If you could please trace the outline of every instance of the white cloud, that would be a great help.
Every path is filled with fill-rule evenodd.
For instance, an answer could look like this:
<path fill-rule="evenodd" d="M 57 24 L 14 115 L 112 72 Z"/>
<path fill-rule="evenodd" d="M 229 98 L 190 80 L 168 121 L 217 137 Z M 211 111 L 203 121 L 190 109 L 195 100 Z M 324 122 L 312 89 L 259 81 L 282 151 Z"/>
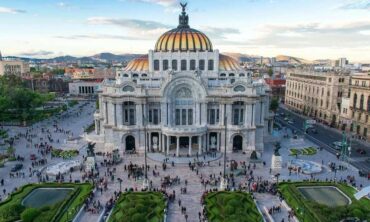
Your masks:
<path fill-rule="evenodd" d="M 50 51 L 43 50 L 35 51 L 33 50 L 31 51 L 19 53 L 19 55 L 24 56 L 34 57 L 35 56 L 48 56 L 54 54 L 54 52 Z"/>
<path fill-rule="evenodd" d="M 26 13 L 26 11 L 24 10 L 10 8 L 4 7 L 0 7 L 0 13 L 9 14 L 15 14 L 22 13 Z"/>
<path fill-rule="evenodd" d="M 350 0 L 345 3 L 339 6 L 340 9 L 348 9 L 352 10 L 353 9 L 366 10 L 370 10 L 370 0 Z"/>
<path fill-rule="evenodd" d="M 176 7 L 178 5 L 179 1 L 177 0 L 132 0 L 130 1 L 135 1 L 140 2 L 156 4 L 160 5 L 164 7 Z"/>

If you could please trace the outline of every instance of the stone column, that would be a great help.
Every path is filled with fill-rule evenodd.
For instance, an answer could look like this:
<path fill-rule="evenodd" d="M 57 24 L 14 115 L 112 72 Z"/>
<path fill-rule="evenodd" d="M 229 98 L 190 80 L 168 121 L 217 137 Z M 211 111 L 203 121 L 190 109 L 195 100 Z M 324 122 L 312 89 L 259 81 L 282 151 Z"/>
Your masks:
<path fill-rule="evenodd" d="M 203 125 L 207 124 L 207 105 L 206 103 L 202 103 L 202 114 L 201 112 L 202 117 L 200 118 L 202 118 L 201 125 Z"/>
<path fill-rule="evenodd" d="M 189 148 L 188 146 L 189 150 L 188 152 L 189 156 L 191 156 L 192 152 L 192 143 L 191 145 L 192 141 L 192 136 L 189 136 Z"/>
<path fill-rule="evenodd" d="M 225 115 L 227 116 L 227 125 L 231 125 L 232 123 L 232 117 L 233 119 L 232 112 L 232 105 L 230 104 L 226 104 L 226 111 Z"/>
<path fill-rule="evenodd" d="M 224 106 L 225 105 L 221 104 L 219 106 L 219 125 L 222 126 L 224 125 Z"/>
<path fill-rule="evenodd" d="M 179 157 L 180 146 L 180 142 L 179 139 L 180 139 L 177 135 L 176 137 L 177 142 L 176 145 L 177 145 L 176 148 L 176 156 Z"/>
<path fill-rule="evenodd" d="M 122 104 L 120 103 L 116 105 L 117 114 L 116 119 L 117 117 L 117 125 L 119 126 L 123 125 L 123 120 L 122 122 L 123 117 Z"/>
<path fill-rule="evenodd" d="M 148 147 L 149 150 L 147 151 L 151 152 L 152 148 L 152 143 L 151 132 L 148 132 L 148 136 L 149 148 Z"/>
<path fill-rule="evenodd" d="M 256 126 L 255 125 L 256 113 L 256 104 L 252 104 L 252 111 L 251 118 L 252 116 L 251 123 L 252 127 Z"/>
<path fill-rule="evenodd" d="M 162 142 L 162 146 L 160 150 L 161 150 L 161 152 L 165 153 L 165 135 L 162 133 L 161 132 L 162 137 L 161 135 Z"/>
<path fill-rule="evenodd" d="M 161 153 L 162 149 L 162 135 L 160 131 L 158 135 L 159 144 L 158 151 L 160 151 Z"/>
<path fill-rule="evenodd" d="M 114 118 L 113 122 L 114 126 L 117 126 L 117 104 L 114 103 L 113 106 Z"/>
<path fill-rule="evenodd" d="M 143 113 L 142 104 L 136 104 L 136 125 L 141 126 L 143 126 Z"/>
<path fill-rule="evenodd" d="M 201 114 L 200 109 L 200 104 L 197 102 L 196 101 L 195 108 L 195 119 L 196 117 L 195 122 L 196 124 L 194 125 L 200 125 L 200 112 Z"/>
<path fill-rule="evenodd" d="M 198 137 L 198 154 L 201 155 L 202 153 L 202 137 L 203 135 L 199 136 Z"/>
<path fill-rule="evenodd" d="M 219 133 L 217 133 L 216 144 L 216 149 L 219 150 Z"/>
<path fill-rule="evenodd" d="M 167 144 L 166 151 L 166 155 L 170 154 L 169 153 L 170 143 L 171 136 L 166 135 L 166 140 Z"/>

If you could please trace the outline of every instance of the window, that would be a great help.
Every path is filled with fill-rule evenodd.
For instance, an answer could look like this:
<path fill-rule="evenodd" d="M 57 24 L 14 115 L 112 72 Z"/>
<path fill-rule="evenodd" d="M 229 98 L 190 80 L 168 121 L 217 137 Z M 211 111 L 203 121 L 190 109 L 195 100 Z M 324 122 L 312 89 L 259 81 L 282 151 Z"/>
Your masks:
<path fill-rule="evenodd" d="M 136 120 L 135 111 L 136 110 L 135 103 L 131 102 L 124 102 L 122 106 L 123 114 L 123 125 L 134 125 L 136 124 Z"/>
<path fill-rule="evenodd" d="M 196 61 L 194 60 L 190 60 L 190 70 L 195 70 L 196 68 Z"/>
<path fill-rule="evenodd" d="M 355 92 L 353 100 L 353 108 L 356 108 L 357 102 L 357 95 Z"/>
<path fill-rule="evenodd" d="M 192 109 L 188 109 L 188 125 L 192 125 L 193 123 L 193 110 Z"/>
<path fill-rule="evenodd" d="M 364 106 L 364 95 L 361 95 L 360 98 L 360 110 L 363 110 Z"/>
<path fill-rule="evenodd" d="M 176 109 L 175 119 L 176 119 L 175 123 L 176 125 L 180 125 L 180 109 Z"/>
<path fill-rule="evenodd" d="M 163 60 L 163 68 L 164 72 L 166 70 L 168 70 L 169 63 L 168 60 Z"/>
<path fill-rule="evenodd" d="M 199 69 L 203 71 L 205 70 L 205 60 L 201 59 L 200 61 L 199 59 Z"/>
<path fill-rule="evenodd" d="M 211 58 L 211 60 L 208 60 L 208 70 L 212 71 L 213 69 L 214 71 L 214 62 Z"/>
<path fill-rule="evenodd" d="M 366 81 L 362 81 L 362 86 L 365 87 L 366 87 Z"/>
<path fill-rule="evenodd" d="M 181 120 L 182 124 L 182 125 L 186 125 L 186 117 L 187 113 L 186 115 L 186 109 L 182 109 L 182 115 L 181 113 L 182 118 L 181 116 L 182 122 Z"/>
<path fill-rule="evenodd" d="M 187 69 L 187 63 L 186 65 L 187 61 L 185 60 L 181 60 L 181 71 L 186 71 Z"/>
<path fill-rule="evenodd" d="M 242 125 L 244 120 L 244 102 L 236 102 L 232 105 L 233 117 L 233 124 L 236 125 Z"/>
<path fill-rule="evenodd" d="M 367 105 L 367 111 L 370 112 L 370 96 L 368 96 Z"/>
<path fill-rule="evenodd" d="M 159 60 L 154 60 L 154 71 L 159 71 Z"/>
<path fill-rule="evenodd" d="M 177 71 L 178 69 L 177 64 L 177 60 L 172 60 L 172 70 Z"/>

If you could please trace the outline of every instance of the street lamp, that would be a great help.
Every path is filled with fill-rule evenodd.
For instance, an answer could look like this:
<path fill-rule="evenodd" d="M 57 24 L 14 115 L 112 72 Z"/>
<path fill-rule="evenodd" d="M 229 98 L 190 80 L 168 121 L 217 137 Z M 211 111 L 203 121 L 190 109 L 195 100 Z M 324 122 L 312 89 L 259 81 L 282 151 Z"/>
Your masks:
<path fill-rule="evenodd" d="M 117 178 L 118 182 L 119 180 L 120 188 L 120 194 L 122 191 L 122 186 L 121 188 L 122 182 L 123 180 L 121 178 Z"/>
<path fill-rule="evenodd" d="M 147 174 L 147 140 L 146 123 L 147 125 L 146 113 L 145 113 L 143 118 L 144 132 L 145 136 L 144 137 L 145 142 L 144 149 L 145 149 L 144 154 L 145 162 L 144 166 L 145 164 L 144 175 L 143 186 L 141 187 L 145 190 L 148 189 L 149 186 Z"/>
<path fill-rule="evenodd" d="M 226 155 L 227 139 L 227 117 L 226 114 L 224 118 L 225 132 L 225 136 L 224 153 L 224 161 L 223 176 L 221 180 L 220 187 L 221 190 L 225 190 L 228 186 L 228 182 L 226 176 Z"/>

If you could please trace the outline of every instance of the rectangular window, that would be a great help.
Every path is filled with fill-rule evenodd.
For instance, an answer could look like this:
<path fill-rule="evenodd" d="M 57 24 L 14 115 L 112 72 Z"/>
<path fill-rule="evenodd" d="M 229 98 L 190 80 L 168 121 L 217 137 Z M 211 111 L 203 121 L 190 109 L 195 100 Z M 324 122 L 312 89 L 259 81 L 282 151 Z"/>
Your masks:
<path fill-rule="evenodd" d="M 194 60 L 190 60 L 190 70 L 195 70 L 196 68 L 196 61 Z"/>
<path fill-rule="evenodd" d="M 242 109 L 240 109 L 240 119 L 239 124 L 242 124 L 244 119 L 244 110 Z"/>
<path fill-rule="evenodd" d="M 233 118 L 234 122 L 233 120 L 234 124 L 234 125 L 238 125 L 239 121 L 239 109 L 234 109 L 234 114 Z"/>
<path fill-rule="evenodd" d="M 186 109 L 182 109 L 182 122 L 181 120 L 182 124 L 180 125 L 186 125 Z"/>
<path fill-rule="evenodd" d="M 219 123 L 219 109 L 217 109 L 216 112 L 216 122 Z"/>
<path fill-rule="evenodd" d="M 215 109 L 210 109 L 210 123 L 211 125 L 215 124 Z"/>
<path fill-rule="evenodd" d="M 158 109 L 154 109 L 153 112 L 153 124 L 157 125 L 159 121 L 158 114 Z"/>
<path fill-rule="evenodd" d="M 205 70 L 205 60 L 199 60 L 199 69 L 203 71 Z"/>
<path fill-rule="evenodd" d="M 130 125 L 135 125 L 135 110 L 134 109 L 130 109 Z"/>
<path fill-rule="evenodd" d="M 187 63 L 186 65 L 187 61 L 185 60 L 181 60 L 181 71 L 186 71 L 187 69 Z"/>
<path fill-rule="evenodd" d="M 125 114 L 125 118 L 124 122 L 127 123 L 128 121 L 128 110 L 126 109 L 124 110 Z"/>
<path fill-rule="evenodd" d="M 152 114 L 152 110 L 149 110 L 149 123 L 152 123 L 153 121 Z"/>
<path fill-rule="evenodd" d="M 176 125 L 180 125 L 180 109 L 176 109 L 175 117 L 175 121 Z"/>
<path fill-rule="evenodd" d="M 188 109 L 188 125 L 192 125 L 193 123 L 193 110 L 192 109 Z"/>
<path fill-rule="evenodd" d="M 208 60 L 208 70 L 213 71 L 214 69 L 214 61 L 212 60 Z"/>
<path fill-rule="evenodd" d="M 154 60 L 154 71 L 159 71 L 159 60 Z"/>
<path fill-rule="evenodd" d="M 178 60 L 172 60 L 172 70 L 177 71 L 178 70 L 177 61 Z"/>
<path fill-rule="evenodd" d="M 169 60 L 163 60 L 163 69 L 164 71 L 168 70 L 168 64 L 169 66 L 168 61 Z"/>

